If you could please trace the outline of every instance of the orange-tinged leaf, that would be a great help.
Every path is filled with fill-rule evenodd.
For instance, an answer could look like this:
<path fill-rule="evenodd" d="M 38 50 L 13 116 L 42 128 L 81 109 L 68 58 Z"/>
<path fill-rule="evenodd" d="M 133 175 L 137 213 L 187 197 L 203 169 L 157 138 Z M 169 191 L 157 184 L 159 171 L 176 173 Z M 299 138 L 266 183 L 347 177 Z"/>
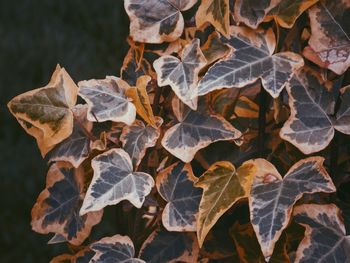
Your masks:
<path fill-rule="evenodd" d="M 75 169 L 63 162 L 53 163 L 48 172 L 46 182 L 46 189 L 41 192 L 32 210 L 32 227 L 34 231 L 44 234 L 51 233 L 55 233 L 61 235 L 67 241 L 74 245 L 79 245 L 88 237 L 93 226 L 99 223 L 104 211 L 92 212 L 80 217 L 79 212 L 85 194 L 84 187 L 85 174 L 82 168 Z"/>
<path fill-rule="evenodd" d="M 207 65 L 209 65 L 218 60 L 228 55 L 231 49 L 228 45 L 223 43 L 220 39 L 220 38 L 219 34 L 215 31 L 214 32 L 210 34 L 206 42 L 201 47 L 201 49 L 207 61 Z"/>
<path fill-rule="evenodd" d="M 78 90 L 77 86 L 65 70 L 58 65 L 57 66 L 53 74 L 49 83 L 44 87 L 30 91 L 17 96 L 8 103 L 8 107 L 11 112 L 16 118 L 23 128 L 31 135 L 36 138 L 37 143 L 43 157 L 57 144 L 64 140 L 72 133 L 73 127 L 73 114 L 71 110 L 76 103 Z"/>
<path fill-rule="evenodd" d="M 213 164 L 199 179 L 194 186 L 203 188 L 203 193 L 199 209 L 199 213 L 197 223 L 197 235 L 200 247 L 202 245 L 209 231 L 223 214 L 239 200 L 247 196 L 249 194 L 252 177 L 255 173 L 255 167 L 249 163 L 245 163 L 236 170 L 234 166 L 230 162 L 222 161 Z"/>
<path fill-rule="evenodd" d="M 132 99 L 134 104 L 136 108 L 137 113 L 149 124 L 154 127 L 156 127 L 156 123 L 155 119 L 150 102 L 146 88 L 148 84 L 151 80 L 150 76 L 144 75 L 146 76 L 140 76 L 137 80 L 136 87 L 131 87 L 126 90 L 126 96 L 127 96 Z"/>
<path fill-rule="evenodd" d="M 202 0 L 200 5 L 196 14 L 196 23 L 197 27 L 201 27 L 203 25 L 207 22 L 211 23 L 220 33 L 227 37 L 229 35 L 230 17 L 230 11 L 229 0 Z"/>

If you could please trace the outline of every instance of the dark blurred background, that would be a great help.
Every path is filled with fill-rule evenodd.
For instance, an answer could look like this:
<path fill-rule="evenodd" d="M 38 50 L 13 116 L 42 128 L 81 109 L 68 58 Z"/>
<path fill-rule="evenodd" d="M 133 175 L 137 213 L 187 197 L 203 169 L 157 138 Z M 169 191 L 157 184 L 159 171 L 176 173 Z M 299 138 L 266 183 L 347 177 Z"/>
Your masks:
<path fill-rule="evenodd" d="M 30 211 L 39 193 L 44 189 L 47 164 L 41 157 L 34 139 L 25 133 L 13 117 L 9 114 L 6 105 L 11 98 L 26 91 L 46 85 L 57 63 L 64 67 L 76 82 L 80 80 L 94 78 L 103 78 L 107 75 L 119 75 L 120 66 L 128 48 L 125 40 L 127 36 L 129 21 L 124 9 L 122 0 L 0 0 L 0 137 L 0 249 L 0 262 L 49 262 L 52 257 L 64 252 L 68 252 L 66 245 L 46 245 L 51 235 L 41 235 L 32 231 L 30 225 Z"/>

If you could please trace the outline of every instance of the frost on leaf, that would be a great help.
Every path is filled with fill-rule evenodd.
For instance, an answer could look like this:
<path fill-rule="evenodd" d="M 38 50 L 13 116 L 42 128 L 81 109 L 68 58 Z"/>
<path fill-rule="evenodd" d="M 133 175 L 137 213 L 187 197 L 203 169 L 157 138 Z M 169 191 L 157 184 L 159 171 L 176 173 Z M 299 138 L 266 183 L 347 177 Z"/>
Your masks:
<path fill-rule="evenodd" d="M 63 241 L 67 241 L 74 245 L 79 245 L 88 237 L 93 226 L 99 223 L 104 211 L 92 212 L 81 216 L 79 213 L 84 197 L 84 172 L 82 168 L 75 169 L 62 162 L 52 164 L 48 172 L 46 182 L 46 189 L 41 192 L 32 210 L 32 227 L 34 231 L 44 234 L 50 233 L 54 233 L 64 237 Z"/>
<path fill-rule="evenodd" d="M 274 33 L 271 29 L 265 31 L 255 31 L 242 27 L 230 26 L 230 39 L 222 39 L 222 41 L 232 47 L 232 53 L 215 63 L 207 72 L 198 84 L 198 95 L 201 96 L 218 89 L 227 88 L 241 88 L 260 79 L 265 90 L 274 98 L 278 97 L 280 93 L 289 81 L 296 70 L 303 66 L 304 62 L 300 55 L 288 51 L 273 54 L 276 46 Z"/>
<path fill-rule="evenodd" d="M 198 0 L 180 0 L 182 1 L 174 0 L 125 0 L 124 3 L 125 9 L 130 19 L 130 35 L 134 41 L 152 43 L 172 42 L 180 37 L 184 28 L 184 20 L 181 12 L 190 9 Z"/>
<path fill-rule="evenodd" d="M 196 111 L 192 110 L 175 98 L 173 101 L 173 109 L 177 118 L 178 123 L 173 126 L 165 132 L 162 142 L 163 147 L 175 156 L 184 162 L 190 162 L 194 157 L 197 151 L 217 141 L 240 139 L 241 133 L 237 130 L 221 116 L 209 113 L 202 107 Z"/>
<path fill-rule="evenodd" d="M 170 85 L 174 92 L 182 102 L 189 106 L 191 109 L 196 110 L 197 108 L 196 87 L 197 89 L 198 75 L 199 71 L 205 66 L 207 62 L 200 48 L 200 43 L 199 39 L 194 39 L 190 44 L 186 45 L 181 54 L 181 61 L 177 58 L 171 55 L 163 56 L 156 60 L 153 65 L 157 74 L 158 85 L 163 86 Z"/>
<path fill-rule="evenodd" d="M 98 122 L 111 121 L 118 122 L 122 122 L 128 125 L 132 124 L 136 116 L 136 108 L 125 95 L 125 90 L 127 90 L 129 86 L 126 82 L 119 78 L 113 77 L 108 77 L 105 79 L 97 80 L 93 79 L 86 81 L 81 81 L 78 83 L 79 87 L 79 94 L 87 103 L 89 107 L 87 118 L 89 121 Z"/>
<path fill-rule="evenodd" d="M 92 160 L 91 165 L 94 171 L 93 177 L 87 192 L 81 209 L 80 214 L 85 214 L 90 211 L 96 211 L 101 209 L 108 205 L 115 205 L 123 200 L 127 200 L 137 208 L 141 207 L 146 197 L 150 192 L 154 184 L 153 178 L 148 174 L 141 172 L 133 172 L 132 162 L 128 153 L 121 149 L 112 149 L 97 156 Z"/>
<path fill-rule="evenodd" d="M 274 166 L 269 162 L 263 159 L 256 159 L 252 162 L 256 168 L 256 173 L 253 180 L 249 197 L 250 217 L 251 221 L 261 247 L 264 257 L 268 260 L 273 253 L 274 248 L 276 243 L 289 222 L 292 212 L 293 206 L 304 194 L 309 193 L 323 192 L 328 193 L 335 192 L 336 190 L 330 177 L 323 166 L 324 157 L 309 157 L 298 162 L 291 167 L 283 179 Z"/>
<path fill-rule="evenodd" d="M 77 86 L 65 70 L 58 65 L 53 74 L 49 83 L 44 87 L 29 91 L 13 98 L 8 104 L 8 108 L 28 134 L 32 135 L 36 140 L 43 157 L 56 145 L 68 137 L 72 133 L 73 127 L 73 116 L 72 109 L 76 103 L 78 90 Z"/>
<path fill-rule="evenodd" d="M 200 200 L 202 195 L 202 189 L 194 187 L 194 183 L 198 180 L 193 174 L 192 169 L 190 164 L 185 164 L 181 162 L 177 162 L 158 173 L 156 180 L 157 189 L 162 198 L 168 202 L 164 209 L 162 216 L 162 221 L 165 228 L 169 231 L 196 231 L 196 222 Z"/>

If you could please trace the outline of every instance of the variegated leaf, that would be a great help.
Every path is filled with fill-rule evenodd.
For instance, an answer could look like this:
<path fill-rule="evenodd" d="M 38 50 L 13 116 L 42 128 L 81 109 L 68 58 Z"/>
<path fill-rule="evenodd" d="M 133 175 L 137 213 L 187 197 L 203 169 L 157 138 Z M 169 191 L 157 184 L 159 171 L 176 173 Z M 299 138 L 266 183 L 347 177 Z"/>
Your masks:
<path fill-rule="evenodd" d="M 322 150 L 330 143 L 334 135 L 333 120 L 329 115 L 334 115 L 335 99 L 332 90 L 332 83 L 323 81 L 320 76 L 313 71 L 309 70 L 301 70 L 291 81 L 287 86 L 287 90 L 289 95 L 289 104 L 291 111 L 291 115 L 281 130 L 280 133 L 281 138 L 291 143 L 304 153 L 308 154 Z"/>
<path fill-rule="evenodd" d="M 292 213 L 293 205 L 306 193 L 324 192 L 327 193 L 335 192 L 336 190 L 330 177 L 323 166 L 323 157 L 311 157 L 301 160 L 292 166 L 283 179 L 274 166 L 269 162 L 263 159 L 256 159 L 250 162 L 256 166 L 256 173 L 251 187 L 251 191 L 249 197 L 250 215 L 251 221 L 261 247 L 261 249 L 266 260 L 270 258 L 273 252 L 276 243 L 280 237 L 282 232 L 288 224 Z"/>
<path fill-rule="evenodd" d="M 125 0 L 124 3 L 125 9 L 130 19 L 130 35 L 134 41 L 152 43 L 172 42 L 180 37 L 184 28 L 184 20 L 181 12 L 190 9 L 198 0 L 180 0 L 182 1 L 174 0 Z"/>
<path fill-rule="evenodd" d="M 198 77 L 198 73 L 207 63 L 205 58 L 200 48 L 200 43 L 199 39 L 194 39 L 190 44 L 186 45 L 181 54 L 181 61 L 177 58 L 170 55 L 161 57 L 155 61 L 153 65 L 157 74 L 158 86 L 165 86 L 170 85 L 172 89 L 181 101 L 187 105 L 193 110 L 197 110 L 197 97 L 191 98 L 192 94 L 197 87 Z"/>
<path fill-rule="evenodd" d="M 93 256 L 94 256 L 95 252 L 93 251 L 88 247 L 85 247 L 87 248 L 81 250 L 77 253 L 73 255 L 70 254 L 66 254 L 60 255 L 54 258 L 49 262 L 52 263 L 89 263 Z"/>
<path fill-rule="evenodd" d="M 325 205 L 309 204 L 305 204 L 295 208 L 293 213 L 295 221 L 305 227 L 305 236 L 299 245 L 296 254 L 295 263 L 304 263 L 308 262 L 327 263 L 332 262 L 337 263 L 350 262 L 350 236 L 346 236 L 346 233 L 343 221 L 340 215 L 340 210 L 333 204 Z"/>
<path fill-rule="evenodd" d="M 274 19 L 281 27 L 288 28 L 292 28 L 295 22 L 302 13 L 313 5 L 319 1 L 320 0 L 283 0 L 269 12 L 265 18 L 265 21 L 270 21 L 268 20 Z"/>
<path fill-rule="evenodd" d="M 164 227 L 169 231 L 196 231 L 196 222 L 200 200 L 202 195 L 202 189 L 194 187 L 194 183 L 198 180 L 194 175 L 190 164 L 185 164 L 181 162 L 177 162 L 158 173 L 156 180 L 157 189 L 162 198 L 168 202 L 163 211 L 162 220 Z"/>
<path fill-rule="evenodd" d="M 158 127 L 155 128 L 150 125 L 145 126 L 144 122 L 137 120 L 130 126 L 124 126 L 122 133 L 120 137 L 120 141 L 122 142 L 123 148 L 130 156 L 134 167 L 137 167 L 140 163 L 146 152 L 147 148 L 154 147 L 160 135 L 160 128 L 159 128 L 163 121 L 160 117 L 156 117 L 156 120 Z"/>
<path fill-rule="evenodd" d="M 215 163 L 201 176 L 195 186 L 203 188 L 203 194 L 200 202 L 199 213 L 197 223 L 197 235 L 200 247 L 202 245 L 205 238 L 209 231 L 215 224 L 222 215 L 240 199 L 246 197 L 249 192 L 253 174 L 255 173 L 254 166 L 248 163 L 245 163 L 236 170 L 234 166 L 229 162 L 224 161 Z"/>
<path fill-rule="evenodd" d="M 126 95 L 133 100 L 134 105 L 135 105 L 137 113 L 149 124 L 154 127 L 156 127 L 156 122 L 150 102 L 148 94 L 146 89 L 148 84 L 151 80 L 150 76 L 144 75 L 146 76 L 140 76 L 137 80 L 136 86 L 134 87 L 130 87 L 130 88 L 126 90 Z"/>
<path fill-rule="evenodd" d="M 209 65 L 218 60 L 228 55 L 231 49 L 228 45 L 223 43 L 220 38 L 219 34 L 215 31 L 214 32 L 210 34 L 207 40 L 201 47 L 201 49 L 207 61 L 207 65 Z"/>
<path fill-rule="evenodd" d="M 173 108 L 179 122 L 166 131 L 161 143 L 166 150 L 184 162 L 190 162 L 194 157 L 197 151 L 217 141 L 240 139 L 241 133 L 222 117 L 218 115 L 208 113 L 205 109 L 202 108 L 197 111 L 193 111 L 187 107 L 178 100 L 174 98 L 173 103 Z"/>
<path fill-rule="evenodd" d="M 90 262 L 93 263 L 119 263 L 123 262 L 128 263 L 147 263 L 140 259 L 134 257 L 135 251 L 134 246 L 132 240 L 127 236 L 115 235 L 111 237 L 106 237 L 94 243 L 89 247 L 96 253 L 93 257 Z"/>
<path fill-rule="evenodd" d="M 290 52 L 282 52 L 273 54 L 276 45 L 274 33 L 271 29 L 266 32 L 262 31 L 254 31 L 249 28 L 230 26 L 230 38 L 227 40 L 223 39 L 223 42 L 229 44 L 233 49 L 231 54 L 227 57 L 215 63 L 207 72 L 198 85 L 198 95 L 203 95 L 215 90 L 225 88 L 241 88 L 255 81 L 260 78 L 265 89 L 272 97 L 276 98 L 291 78 L 296 70 L 303 66 L 303 59 L 297 54 Z"/>
<path fill-rule="evenodd" d="M 49 83 L 44 87 L 29 91 L 13 98 L 7 105 L 10 111 L 15 117 L 28 134 L 32 135 L 36 140 L 42 156 L 45 156 L 54 146 L 71 135 L 73 128 L 73 114 L 71 110 L 76 103 L 78 90 L 77 86 L 65 70 L 58 65 L 53 74 Z"/>
<path fill-rule="evenodd" d="M 229 35 L 230 17 L 230 11 L 229 0 L 202 0 L 195 17 L 197 27 L 201 27 L 203 25 L 207 22 L 211 23 L 220 33 L 227 37 Z"/>
<path fill-rule="evenodd" d="M 234 13 L 234 18 L 236 22 L 243 23 L 252 28 L 256 29 L 263 20 L 270 10 L 279 4 L 283 0 L 235 0 Z"/>
<path fill-rule="evenodd" d="M 198 243 L 194 234 L 193 233 L 177 232 L 169 232 L 162 228 L 161 229 L 155 230 L 147 239 L 142 246 L 139 254 L 139 258 L 143 259 L 148 263 L 153 263 L 170 262 L 168 263 L 183 262 L 188 263 L 197 262 L 199 251 Z"/>
<path fill-rule="evenodd" d="M 348 22 L 350 9 L 350 0 L 344 0 L 335 1 L 331 0 L 319 0 L 321 1 L 309 9 L 310 24 L 312 33 L 309 42 L 309 46 L 305 49 L 303 53 L 305 57 L 322 67 L 327 68 L 340 75 L 344 73 L 350 66 L 350 27 Z"/>
<path fill-rule="evenodd" d="M 60 162 L 52 164 L 48 172 L 46 182 L 46 189 L 41 192 L 32 210 L 32 220 L 31 224 L 34 231 L 44 234 L 51 233 L 55 233 L 64 237 L 63 241 L 67 241 L 75 245 L 79 245 L 88 237 L 93 226 L 99 223 L 102 217 L 103 211 L 93 212 L 80 216 L 79 211 L 83 201 L 84 195 L 84 172 L 82 168 L 75 169 L 70 167 L 67 163 Z"/>
<path fill-rule="evenodd" d="M 335 129 L 345 134 L 346 134 L 350 135 L 350 86 L 346 86 L 340 90 L 341 94 L 341 102 L 340 107 L 337 112 L 336 115 L 335 125 Z"/>
<path fill-rule="evenodd" d="M 86 81 L 81 81 L 78 83 L 79 87 L 79 94 L 87 103 L 89 107 L 87 118 L 89 121 L 98 122 L 111 121 L 118 122 L 122 122 L 128 125 L 132 124 L 134 122 L 136 115 L 136 110 L 134 105 L 129 100 L 124 93 L 129 87 L 126 82 L 119 78 L 110 76 L 105 79 L 98 80 L 94 79 Z"/>
<path fill-rule="evenodd" d="M 92 160 L 91 165 L 94 171 L 93 177 L 87 192 L 82 206 L 80 212 L 82 215 L 90 211 L 96 211 L 101 209 L 108 205 L 115 205 L 123 200 L 127 200 L 137 208 L 141 207 L 146 197 L 150 192 L 154 184 L 153 178 L 148 174 L 141 172 L 133 172 L 133 168 L 131 160 L 127 152 L 121 149 L 112 149 L 97 156 Z"/>
<path fill-rule="evenodd" d="M 71 163 L 77 169 L 83 161 L 88 157 L 89 153 L 89 148 L 90 140 L 85 133 L 83 129 L 85 129 L 90 132 L 93 128 L 93 124 L 86 119 L 87 113 L 87 105 L 77 105 L 73 110 L 76 119 L 77 119 L 73 126 L 73 130 L 71 135 L 63 141 L 57 145 L 49 152 L 48 157 L 50 162 L 59 161 L 65 161 Z M 80 126 L 81 124 L 84 128 Z"/>

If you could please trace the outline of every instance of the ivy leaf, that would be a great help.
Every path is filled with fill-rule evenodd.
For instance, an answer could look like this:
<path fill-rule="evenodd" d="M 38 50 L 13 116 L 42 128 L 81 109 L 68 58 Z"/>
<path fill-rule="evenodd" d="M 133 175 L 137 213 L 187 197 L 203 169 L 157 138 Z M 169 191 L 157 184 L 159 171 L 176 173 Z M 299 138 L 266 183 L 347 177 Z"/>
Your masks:
<path fill-rule="evenodd" d="M 127 96 L 132 99 L 134 104 L 136 107 L 136 112 L 149 124 L 154 127 L 156 127 L 156 122 L 147 92 L 146 88 L 148 84 L 151 80 L 150 76 L 144 75 L 146 76 L 140 76 L 137 80 L 136 87 L 130 87 L 130 88 L 126 90 L 126 96 Z"/>
<path fill-rule="evenodd" d="M 130 201 L 135 207 L 140 208 L 144 202 L 145 198 L 150 192 L 154 184 L 153 178 L 148 174 L 141 172 L 133 172 L 132 162 L 128 154 L 122 149 L 112 149 L 99 155 L 92 159 L 91 165 L 94 171 L 94 174 L 82 206 L 80 212 L 83 215 L 90 211 L 96 211 L 101 209 L 108 205 L 114 205 L 124 200 Z"/>
<path fill-rule="evenodd" d="M 39 196 L 32 210 L 32 220 L 31 224 L 34 231 L 44 234 L 51 233 L 55 233 L 64 237 L 64 239 L 74 245 L 79 245 L 88 237 L 93 226 L 99 223 L 102 217 L 103 211 L 94 212 L 81 216 L 79 214 L 79 210 L 83 201 L 84 195 L 84 172 L 82 168 L 75 169 L 62 162 L 58 162 L 53 164 L 49 169 L 46 180 L 46 187 Z"/>
<path fill-rule="evenodd" d="M 215 31 L 214 32 L 210 34 L 206 42 L 201 47 L 201 49 L 207 61 L 207 65 L 209 65 L 225 56 L 229 53 L 231 49 L 228 45 L 223 43 L 220 39 L 220 38 L 219 34 Z"/>
<path fill-rule="evenodd" d="M 198 180 L 194 175 L 190 164 L 185 164 L 181 162 L 177 162 L 158 173 L 156 180 L 156 186 L 158 191 L 162 198 L 168 202 L 164 209 L 162 216 L 162 221 L 165 228 L 169 231 L 196 231 L 196 222 L 200 200 L 202 195 L 202 190 L 194 187 L 194 183 Z"/>
<path fill-rule="evenodd" d="M 347 101 L 343 101 L 336 121 L 330 115 L 334 115 L 335 99 L 332 90 L 336 88 L 332 83 L 323 81 L 320 76 L 313 71 L 306 69 L 297 74 L 287 86 L 287 91 L 289 95 L 289 104 L 291 111 L 291 115 L 280 131 L 280 137 L 291 143 L 305 154 L 317 152 L 327 147 L 334 135 L 334 128 L 342 132 L 347 132 L 345 127 L 350 124 L 350 120 L 346 117 L 350 106 Z M 342 95 L 347 97 L 347 92 Z M 332 126 L 335 121 L 336 125 Z"/>
<path fill-rule="evenodd" d="M 309 46 L 304 49 L 303 54 L 306 58 L 319 65 L 320 67 L 327 68 L 340 75 L 346 71 L 350 65 L 350 28 L 348 22 L 348 17 L 350 10 L 349 0 L 340 0 L 336 2 L 331 0 L 321 0 L 321 1 L 309 9 L 310 24 L 312 33 L 309 42 Z"/>
<path fill-rule="evenodd" d="M 180 37 L 184 28 L 184 20 L 181 11 L 185 11 L 191 8 L 198 0 L 187 0 L 183 1 L 169 0 L 125 0 L 124 3 L 125 9 L 130 19 L 130 35 L 134 41 L 140 42 L 153 43 L 171 42 L 174 41 Z"/>
<path fill-rule="evenodd" d="M 83 128 L 78 125 L 83 125 L 86 130 L 90 132 L 93 127 L 92 123 L 86 119 L 87 113 L 87 105 L 77 105 L 73 110 L 76 119 L 77 119 L 73 126 L 73 130 L 71 135 L 63 141 L 54 147 L 49 153 L 49 162 L 60 161 L 65 161 L 71 163 L 73 167 L 78 168 L 83 161 L 88 157 L 89 153 L 89 148 L 90 140 L 84 132 Z M 77 124 L 79 120 L 80 124 Z"/>
<path fill-rule="evenodd" d="M 93 257 L 90 262 L 93 263 L 103 263 L 107 262 L 112 263 L 126 262 L 131 263 L 144 263 L 146 262 L 140 259 L 134 258 L 135 251 L 134 246 L 132 240 L 127 236 L 115 235 L 111 237 L 106 237 L 96 242 L 91 245 L 91 249 L 97 253 Z"/>
<path fill-rule="evenodd" d="M 73 114 L 71 110 L 76 103 L 77 97 L 78 89 L 74 82 L 64 69 L 57 65 L 56 69 L 53 74 L 49 83 L 44 87 L 29 91 L 13 98 L 7 105 L 10 111 L 16 118 L 25 131 L 36 139 L 38 146 L 43 157 L 57 144 L 69 137 L 73 129 Z"/>
<path fill-rule="evenodd" d="M 229 36 L 230 16 L 230 11 L 229 0 L 202 0 L 195 17 L 196 21 L 196 25 L 198 28 L 202 26 L 207 22 L 211 23 L 220 33 L 227 37 Z"/>
<path fill-rule="evenodd" d="M 222 117 L 218 115 L 208 113 L 203 107 L 197 111 L 193 111 L 187 107 L 178 100 L 174 98 L 173 103 L 173 108 L 179 122 L 166 131 L 161 142 L 164 148 L 172 154 L 184 162 L 190 162 L 194 157 L 197 151 L 217 141 L 240 139 L 241 133 Z"/>
<path fill-rule="evenodd" d="M 56 257 L 51 260 L 50 263 L 85 263 L 90 262 L 95 253 L 88 247 L 86 248 L 81 250 L 77 253 L 75 255 L 67 254 L 63 254 Z"/>
<path fill-rule="evenodd" d="M 265 21 L 269 21 L 273 19 L 282 27 L 287 28 L 292 28 L 295 22 L 302 13 L 313 5 L 319 1 L 320 0 L 285 0 L 283 1 L 282 1 L 269 12 L 265 18 Z"/>
<path fill-rule="evenodd" d="M 273 252 L 276 243 L 289 222 L 292 213 L 293 205 L 306 193 L 324 192 L 329 193 L 336 191 L 335 187 L 330 177 L 323 166 L 324 157 L 311 157 L 302 160 L 293 165 L 286 174 L 283 179 L 274 166 L 269 162 L 263 159 L 256 159 L 252 162 L 256 167 L 256 173 L 251 187 L 251 191 L 249 197 L 250 215 L 251 221 L 261 247 L 261 249 L 266 260 L 270 258 Z"/>
<path fill-rule="evenodd" d="M 89 107 L 87 118 L 89 121 L 98 122 L 111 121 L 118 122 L 122 122 L 130 126 L 134 122 L 136 115 L 136 111 L 135 107 L 124 94 L 124 91 L 128 89 L 128 84 L 120 78 L 110 76 L 105 79 L 97 80 L 93 79 L 86 81 L 81 81 L 78 83 L 79 89 L 79 94 L 87 103 Z"/>
<path fill-rule="evenodd" d="M 249 191 L 252 178 L 252 175 L 255 173 L 254 166 L 248 163 L 245 163 L 236 170 L 234 166 L 229 162 L 223 161 L 214 163 L 199 179 L 195 186 L 203 188 L 203 193 L 199 209 L 199 213 L 197 223 L 197 235 L 200 247 L 202 245 L 205 238 L 209 231 L 215 224 L 222 215 L 240 199 L 246 197 Z"/>
<path fill-rule="evenodd" d="M 157 74 L 158 86 L 165 86 L 170 85 L 173 90 L 180 100 L 194 110 L 197 110 L 197 98 L 191 99 L 191 95 L 197 87 L 198 77 L 199 72 L 207 63 L 205 58 L 200 48 L 200 43 L 199 39 L 194 39 L 190 44 L 186 45 L 182 52 L 181 57 L 182 61 L 172 55 L 163 56 L 156 60 L 153 65 Z"/>
<path fill-rule="evenodd" d="M 230 26 L 230 38 L 227 40 L 222 40 L 233 48 L 231 55 L 215 63 L 207 72 L 198 85 L 198 95 L 204 95 L 214 90 L 221 89 L 225 87 L 230 88 L 241 88 L 255 81 L 260 78 L 265 89 L 273 98 L 277 98 L 282 90 L 291 78 L 296 70 L 303 66 L 303 59 L 297 54 L 290 52 L 281 52 L 273 55 L 276 44 L 274 33 L 271 29 L 265 31 L 255 31 L 242 27 Z"/>
<path fill-rule="evenodd" d="M 309 204 L 305 204 L 295 208 L 293 213 L 295 221 L 305 227 L 305 235 L 297 250 L 296 255 L 295 263 L 308 262 L 342 262 L 350 262 L 350 236 L 346 236 L 344 224 L 342 219 L 340 216 L 340 210 L 333 204 L 325 205 Z"/>
<path fill-rule="evenodd" d="M 193 233 L 177 232 L 169 232 L 163 229 L 158 229 L 153 232 L 142 245 L 139 255 L 139 258 L 143 259 L 148 263 L 171 262 L 197 262 L 199 251 L 198 244 L 195 236 Z"/>
<path fill-rule="evenodd" d="M 130 126 L 124 126 L 122 133 L 120 137 L 120 141 L 122 142 L 123 148 L 130 156 L 134 167 L 137 167 L 140 163 L 146 152 L 147 148 L 155 146 L 158 139 L 160 135 L 160 128 L 159 128 L 163 121 L 160 117 L 156 118 L 158 126 L 159 127 L 155 128 L 149 125 L 145 126 L 143 122 L 139 120 L 135 120 L 135 122 Z"/>
<path fill-rule="evenodd" d="M 256 29 L 259 25 L 264 19 L 266 14 L 272 9 L 279 4 L 283 0 L 236 0 L 234 8 L 234 18 L 236 22 L 243 23 L 252 28 Z"/>
<path fill-rule="evenodd" d="M 341 94 L 341 102 L 339 110 L 337 111 L 335 123 L 335 129 L 345 134 L 346 134 L 350 135 L 350 86 L 346 86 L 340 90 Z"/>

